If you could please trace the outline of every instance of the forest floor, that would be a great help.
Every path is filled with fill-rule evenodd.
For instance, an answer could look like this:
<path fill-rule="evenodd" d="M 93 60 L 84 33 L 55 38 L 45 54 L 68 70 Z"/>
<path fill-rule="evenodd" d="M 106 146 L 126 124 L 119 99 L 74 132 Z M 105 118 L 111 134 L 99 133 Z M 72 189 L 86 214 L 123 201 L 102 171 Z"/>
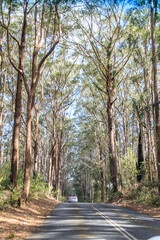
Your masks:
<path fill-rule="evenodd" d="M 36 229 L 36 227 L 40 225 L 53 209 L 54 208 L 59 204 L 59 202 L 52 198 L 47 198 L 45 199 L 33 200 L 24 206 L 17 208 L 10 207 L 2 211 L 0 211 L 0 240 L 11 239 L 18 240 L 27 239 L 32 232 Z M 124 200 L 120 200 L 111 203 L 113 204 L 125 207 L 127 207 L 152 216 L 158 218 L 160 218 L 160 207 L 155 207 L 148 205 L 136 204 L 132 202 L 134 201 L 128 200 Z"/>
<path fill-rule="evenodd" d="M 44 199 L 39 199 L 30 201 L 24 206 L 18 207 L 20 208 L 9 207 L 0 212 L 0 240 L 12 239 L 17 240 L 27 239 L 32 232 L 36 229 L 36 227 L 40 225 L 53 209 L 54 208 L 59 204 L 59 202 L 52 198 L 46 198 Z"/>
<path fill-rule="evenodd" d="M 133 210 L 135 210 L 142 213 L 149 215 L 153 217 L 158 218 L 160 219 L 160 207 L 157 207 L 152 205 L 142 204 L 136 203 L 132 200 L 120 199 L 121 200 L 113 201 L 112 204 L 120 206 L 129 208 Z"/>

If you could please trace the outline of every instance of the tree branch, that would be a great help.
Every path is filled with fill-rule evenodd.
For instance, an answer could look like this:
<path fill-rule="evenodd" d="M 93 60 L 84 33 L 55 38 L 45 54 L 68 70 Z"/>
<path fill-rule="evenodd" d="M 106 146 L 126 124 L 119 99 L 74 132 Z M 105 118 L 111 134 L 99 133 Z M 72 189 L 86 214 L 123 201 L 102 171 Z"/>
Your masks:
<path fill-rule="evenodd" d="M 129 60 L 129 59 L 131 56 L 131 54 L 130 54 L 127 59 L 126 61 L 122 66 L 112 78 L 112 80 L 120 73 Z"/>
<path fill-rule="evenodd" d="M 41 31 L 40 29 L 41 33 L 40 40 L 39 41 L 35 48 L 35 52 L 36 50 L 37 54 L 42 45 L 44 38 L 44 18 L 45 4 L 45 0 L 44 0 L 42 12 L 41 27 Z"/>
<path fill-rule="evenodd" d="M 34 4 L 29 10 L 27 13 L 28 14 L 29 14 L 31 10 L 35 7 L 35 5 L 41 1 L 42 0 L 37 0 Z"/>
<path fill-rule="evenodd" d="M 45 61 L 50 55 L 54 50 L 57 45 L 60 41 L 62 35 L 61 28 L 61 22 L 60 17 L 58 13 L 58 9 L 56 7 L 56 15 L 58 19 L 58 34 L 59 34 L 57 39 L 53 45 L 50 49 L 43 57 L 40 62 L 38 66 L 37 78 L 35 83 L 34 86 L 35 84 L 34 89 L 35 89 L 38 83 L 39 77 L 40 76 L 42 67 Z"/>
<path fill-rule="evenodd" d="M 19 48 L 20 46 L 19 42 L 9 31 L 9 36 L 14 40 L 17 42 Z M 8 30 L 8 27 L 0 21 L 0 25 L 6 30 Z"/>

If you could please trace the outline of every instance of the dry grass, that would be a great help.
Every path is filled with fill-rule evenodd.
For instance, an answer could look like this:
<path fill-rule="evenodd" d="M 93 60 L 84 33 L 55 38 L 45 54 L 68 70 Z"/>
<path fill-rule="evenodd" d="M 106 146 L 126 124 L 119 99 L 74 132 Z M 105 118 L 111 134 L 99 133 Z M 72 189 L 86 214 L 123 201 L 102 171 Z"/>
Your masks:
<path fill-rule="evenodd" d="M 25 239 L 34 231 L 36 227 L 42 223 L 42 222 L 53 209 L 53 208 L 57 206 L 59 202 L 52 198 L 46 198 L 44 199 L 32 200 L 24 206 L 17 208 L 10 207 L 8 208 L 4 211 L 0 211 L 0 240 L 8 239 L 12 239 L 16 240 Z"/>
<path fill-rule="evenodd" d="M 138 211 L 142 213 L 147 214 L 151 216 L 156 218 L 160 218 L 160 207 L 154 207 L 150 205 L 146 205 L 135 203 L 131 200 L 126 200 L 122 199 L 120 201 L 116 201 L 111 203 L 119 206 L 126 207 L 127 207 L 134 210 Z"/>

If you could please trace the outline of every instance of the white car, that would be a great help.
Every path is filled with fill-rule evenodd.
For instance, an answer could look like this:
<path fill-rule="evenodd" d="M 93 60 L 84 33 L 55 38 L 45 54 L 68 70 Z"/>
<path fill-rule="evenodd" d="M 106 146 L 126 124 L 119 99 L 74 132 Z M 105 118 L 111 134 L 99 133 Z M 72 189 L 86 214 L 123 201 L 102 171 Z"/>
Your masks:
<path fill-rule="evenodd" d="M 69 202 L 72 203 L 70 202 L 77 203 L 78 202 L 78 198 L 76 194 L 71 194 L 73 195 L 69 195 L 68 198 L 68 204 Z"/>

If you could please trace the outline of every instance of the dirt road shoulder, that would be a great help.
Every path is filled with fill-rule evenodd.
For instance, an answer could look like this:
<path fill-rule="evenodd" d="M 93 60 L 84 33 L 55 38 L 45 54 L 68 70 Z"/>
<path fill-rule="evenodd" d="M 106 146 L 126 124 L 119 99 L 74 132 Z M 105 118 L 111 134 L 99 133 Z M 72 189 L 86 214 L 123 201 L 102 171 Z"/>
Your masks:
<path fill-rule="evenodd" d="M 52 198 L 44 198 L 46 199 L 41 199 L 33 200 L 29 202 L 24 206 L 19 207 L 21 208 L 16 208 L 10 207 L 4 210 L 5 211 L 0 211 L 0 238 L 1 240 L 10 239 L 18 240 L 27 239 L 27 238 L 43 221 L 49 214 L 59 203 L 59 202 Z"/>

